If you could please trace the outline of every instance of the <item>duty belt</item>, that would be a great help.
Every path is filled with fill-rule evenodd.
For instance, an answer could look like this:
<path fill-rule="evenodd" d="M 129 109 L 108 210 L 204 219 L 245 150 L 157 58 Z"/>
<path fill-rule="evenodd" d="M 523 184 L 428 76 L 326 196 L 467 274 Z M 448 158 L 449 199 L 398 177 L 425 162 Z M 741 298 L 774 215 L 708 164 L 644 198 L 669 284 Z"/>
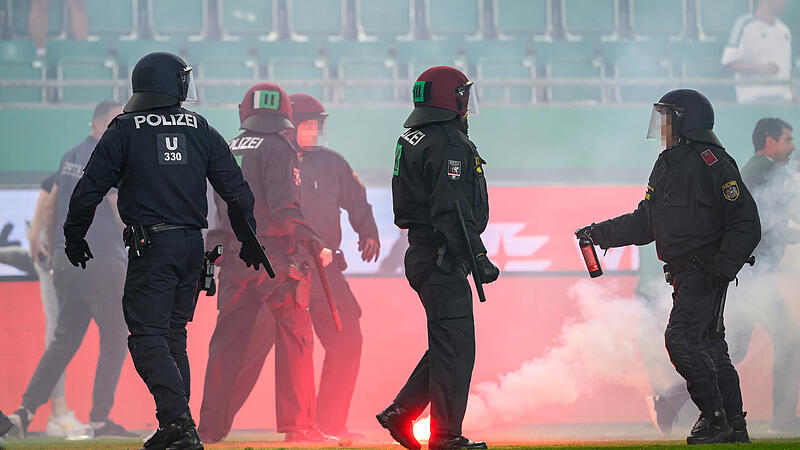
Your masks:
<path fill-rule="evenodd" d="M 665 275 L 665 279 L 668 284 L 672 285 L 674 276 L 676 274 L 694 270 L 701 269 L 707 264 L 703 257 L 696 256 L 685 260 L 675 261 L 668 263 L 663 266 L 663 270 Z"/>
<path fill-rule="evenodd" d="M 446 241 L 445 237 L 435 229 L 432 227 L 414 227 L 409 229 L 408 234 L 408 242 L 413 245 L 422 245 L 439 246 L 445 243 Z"/>
<path fill-rule="evenodd" d="M 196 227 L 184 225 L 178 225 L 162 223 L 159 223 L 154 225 L 144 227 L 148 234 L 157 234 L 161 232 L 180 229 L 196 229 Z"/>

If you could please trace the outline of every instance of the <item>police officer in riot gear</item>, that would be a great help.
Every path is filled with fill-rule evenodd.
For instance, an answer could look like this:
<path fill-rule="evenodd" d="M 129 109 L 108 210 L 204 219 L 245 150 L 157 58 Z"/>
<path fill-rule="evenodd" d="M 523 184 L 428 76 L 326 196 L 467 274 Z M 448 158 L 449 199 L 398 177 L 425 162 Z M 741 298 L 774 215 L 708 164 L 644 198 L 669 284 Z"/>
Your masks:
<path fill-rule="evenodd" d="M 702 412 L 686 441 L 691 445 L 731 441 L 748 442 L 737 371 L 731 363 L 723 328 L 717 326 L 722 312 L 720 307 L 728 286 L 749 258 L 760 239 L 761 228 L 756 204 L 743 182 L 735 161 L 724 149 L 713 131 L 714 117 L 712 106 L 705 96 L 693 90 L 682 89 L 666 93 L 654 107 L 648 138 L 660 137 L 662 150 L 651 173 L 644 199 L 632 213 L 582 228 L 575 234 L 587 235 L 602 248 L 647 244 L 655 240 L 658 257 L 666 263 L 665 270 L 674 289 L 672 310 L 665 334 L 666 347 L 673 365 L 686 382 L 692 399 Z"/>
<path fill-rule="evenodd" d="M 159 429 L 143 446 L 147 449 L 203 449 L 188 407 L 190 378 L 186 346 L 186 325 L 193 315 L 195 293 L 202 271 L 203 243 L 201 229 L 206 227 L 206 178 L 229 205 L 236 204 L 241 209 L 231 219 L 242 246 L 240 257 L 252 265 L 258 264 L 259 243 L 247 240 L 246 224 L 233 219 L 243 217 L 254 228 L 253 195 L 224 139 L 202 116 L 181 107 L 182 102 L 195 99 L 191 70 L 181 58 L 170 53 L 147 54 L 135 66 L 132 75 L 133 96 L 100 139 L 72 195 L 64 228 L 67 257 L 73 265 L 85 267 L 92 254 L 84 237 L 93 220 L 95 208 L 112 186 L 118 187 L 118 208 L 126 229 L 126 242 L 130 246 L 128 268 L 122 302 L 125 319 L 129 330 L 128 345 L 134 365 L 155 399 Z"/>
<path fill-rule="evenodd" d="M 490 283 L 497 279 L 500 270 L 488 260 L 480 235 L 488 224 L 488 196 L 482 159 L 467 134 L 467 114 L 478 114 L 476 96 L 472 84 L 463 73 L 451 67 L 437 66 L 423 72 L 413 86 L 414 110 L 403 125 L 409 129 L 399 138 L 396 146 L 392 185 L 395 225 L 408 231 L 409 248 L 405 257 L 405 272 L 411 286 L 419 296 L 426 311 L 429 347 L 392 404 L 376 416 L 378 421 L 400 444 L 409 449 L 419 449 L 420 445 L 413 435 L 412 423 L 431 403 L 431 449 L 486 448 L 486 443 L 470 441 L 460 434 L 466 407 L 475 354 L 475 340 L 471 290 L 467 280 L 470 258 L 476 258 L 481 281 Z M 465 239 L 455 206 L 457 201 L 463 213 L 470 246 Z M 467 250 L 471 245 L 474 254 L 470 255 Z"/>
<path fill-rule="evenodd" d="M 235 416 L 254 387 L 268 353 L 275 343 L 276 420 L 278 433 L 285 433 L 286 442 L 336 442 L 335 438 L 320 433 L 314 426 L 315 388 L 313 362 L 313 330 L 309 311 L 310 263 L 301 248 L 324 247 L 320 239 L 304 218 L 299 201 L 301 179 L 296 152 L 282 134 L 292 128 L 292 110 L 289 97 L 281 87 L 273 83 L 258 83 L 247 91 L 239 107 L 240 124 L 244 131 L 230 142 L 230 151 L 241 163 L 244 175 L 251 185 L 255 196 L 255 213 L 262 226 L 256 233 L 269 252 L 277 277 L 268 280 L 254 274 L 238 261 L 223 259 L 220 269 L 217 323 L 209 345 L 209 355 L 198 431 L 205 442 L 219 442 L 229 433 Z M 226 218 L 218 215 L 215 228 L 209 231 L 207 239 L 211 245 L 227 242 L 234 238 Z M 331 250 L 325 249 L 317 255 L 325 265 L 330 264 Z"/>
<path fill-rule="evenodd" d="M 378 231 L 371 205 L 367 202 L 366 188 L 343 156 L 326 147 L 327 141 L 326 124 L 327 114 L 323 105 L 311 95 L 297 93 L 289 96 L 292 104 L 294 129 L 290 130 L 291 141 L 298 153 L 300 165 L 302 211 L 309 224 L 317 231 L 328 248 L 339 249 L 342 239 L 342 230 L 340 224 L 340 208 L 347 211 L 349 222 L 359 236 L 358 245 L 363 261 L 378 260 L 380 248 Z M 316 423 L 322 432 L 345 439 L 358 439 L 364 436 L 349 431 L 346 426 L 349 409 L 359 369 L 362 345 L 362 336 L 360 323 L 361 309 L 342 272 L 348 266 L 341 251 L 337 250 L 333 263 L 326 270 L 334 304 L 341 318 L 342 330 L 338 332 L 319 277 L 315 275 L 311 278 L 310 312 L 315 331 L 326 352 L 317 396 Z"/>

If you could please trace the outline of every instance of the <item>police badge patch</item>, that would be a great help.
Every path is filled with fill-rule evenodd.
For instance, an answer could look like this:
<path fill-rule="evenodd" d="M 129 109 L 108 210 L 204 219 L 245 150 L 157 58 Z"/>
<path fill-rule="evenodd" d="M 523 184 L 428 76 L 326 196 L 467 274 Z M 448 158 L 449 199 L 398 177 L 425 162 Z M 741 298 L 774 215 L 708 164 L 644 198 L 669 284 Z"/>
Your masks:
<path fill-rule="evenodd" d="M 453 180 L 459 179 L 462 171 L 461 164 L 461 160 L 448 160 L 448 177 Z"/>
<path fill-rule="evenodd" d="M 301 184 L 300 169 L 298 168 L 293 168 L 293 180 L 296 186 L 300 186 Z"/>
<path fill-rule="evenodd" d="M 736 181 L 730 181 L 723 185 L 722 188 L 723 194 L 726 199 L 730 201 L 735 201 L 738 197 L 740 192 Z"/>
<path fill-rule="evenodd" d="M 708 166 L 710 166 L 717 162 L 718 160 L 711 150 L 707 149 L 701 153 L 701 156 Z"/>

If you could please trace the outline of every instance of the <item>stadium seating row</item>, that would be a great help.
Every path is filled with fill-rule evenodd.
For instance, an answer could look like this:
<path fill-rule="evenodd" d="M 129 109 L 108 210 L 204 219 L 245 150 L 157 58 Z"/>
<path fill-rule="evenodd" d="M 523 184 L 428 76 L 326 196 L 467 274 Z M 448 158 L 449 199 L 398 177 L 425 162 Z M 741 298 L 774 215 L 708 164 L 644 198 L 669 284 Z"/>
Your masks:
<path fill-rule="evenodd" d="M 434 36 L 482 36 L 490 29 L 497 30 L 501 36 L 549 36 L 553 31 L 555 22 L 569 37 L 592 36 L 614 37 L 620 32 L 622 9 L 626 10 L 633 34 L 642 38 L 663 36 L 682 37 L 691 29 L 698 29 L 701 40 L 726 40 L 737 17 L 753 10 L 753 0 L 354 0 L 355 24 L 361 37 L 385 37 L 403 39 L 411 36 L 418 18 L 424 18 L 426 26 Z M 146 26 L 159 39 L 199 39 L 208 35 L 209 21 L 214 20 L 224 39 L 270 39 L 275 37 L 279 21 L 284 20 L 277 7 L 279 0 L 217 0 L 213 15 L 209 9 L 209 0 L 86 0 L 90 35 L 97 37 L 135 37 L 140 27 L 139 9 L 144 5 Z M 286 0 L 286 25 L 294 37 L 337 38 L 342 36 L 347 26 L 348 0 Z M 27 36 L 27 19 L 30 0 L 4 0 L 13 35 L 17 37 Z M 52 0 L 51 5 L 51 35 L 64 36 L 63 0 Z M 800 2 L 789 1 L 783 16 L 795 35 L 800 35 Z"/>
<path fill-rule="evenodd" d="M 32 42 L 21 40 L 0 40 L 0 80 L 54 80 L 61 83 L 51 97 L 41 86 L 0 87 L 0 102 L 42 102 L 91 103 L 103 98 L 125 96 L 131 68 L 141 56 L 152 51 L 168 51 L 182 55 L 195 68 L 202 102 L 210 103 L 237 103 L 244 89 L 255 80 L 267 79 L 279 82 L 291 92 L 301 91 L 340 103 L 408 101 L 408 82 L 429 66 L 445 64 L 459 67 L 477 81 L 482 101 L 509 103 L 560 102 L 649 102 L 667 89 L 688 80 L 704 79 L 711 101 L 734 101 L 733 85 L 717 82 L 732 76 L 719 65 L 723 45 L 717 42 L 627 41 L 540 41 L 520 40 L 498 41 L 466 41 L 450 39 L 437 41 L 363 42 L 346 41 L 325 43 L 288 41 L 258 42 L 193 41 L 188 42 L 123 40 L 116 43 L 60 40 L 49 42 L 46 61 L 36 60 Z"/>

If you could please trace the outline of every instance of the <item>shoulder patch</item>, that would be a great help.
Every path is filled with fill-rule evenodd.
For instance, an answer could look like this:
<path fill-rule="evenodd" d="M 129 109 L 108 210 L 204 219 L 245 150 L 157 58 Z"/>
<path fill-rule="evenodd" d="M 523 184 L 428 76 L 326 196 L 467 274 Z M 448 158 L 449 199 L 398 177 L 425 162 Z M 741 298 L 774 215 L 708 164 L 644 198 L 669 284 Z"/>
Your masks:
<path fill-rule="evenodd" d="M 452 180 L 456 180 L 460 178 L 462 169 L 460 160 L 448 160 L 448 177 Z"/>
<path fill-rule="evenodd" d="M 707 149 L 700 154 L 700 155 L 708 166 L 711 166 L 717 162 L 718 160 L 717 158 L 710 149 Z"/>
<path fill-rule="evenodd" d="M 301 176 L 300 169 L 296 167 L 293 167 L 293 181 L 296 186 L 300 186 L 301 184 Z"/>
<path fill-rule="evenodd" d="M 737 200 L 740 191 L 736 181 L 732 180 L 724 184 L 722 187 L 723 194 L 726 199 L 730 201 L 734 201 Z"/>

